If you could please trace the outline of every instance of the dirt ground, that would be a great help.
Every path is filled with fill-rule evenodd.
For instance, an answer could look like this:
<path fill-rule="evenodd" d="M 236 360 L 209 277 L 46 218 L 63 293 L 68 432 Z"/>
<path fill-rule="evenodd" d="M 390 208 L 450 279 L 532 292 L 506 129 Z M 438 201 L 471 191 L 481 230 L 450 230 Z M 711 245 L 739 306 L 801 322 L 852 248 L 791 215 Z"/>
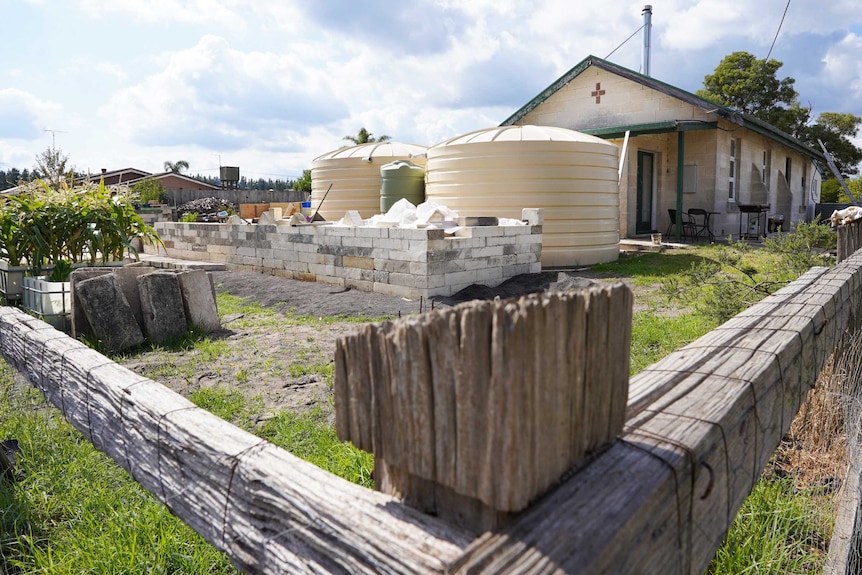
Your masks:
<path fill-rule="evenodd" d="M 516 296 L 543 290 L 586 286 L 593 282 L 621 281 L 626 278 L 603 277 L 580 272 L 547 272 L 517 276 L 496 287 L 471 286 L 452 297 L 436 298 L 432 301 L 414 300 L 317 283 L 303 282 L 255 272 L 220 271 L 212 273 L 216 290 L 257 302 L 277 313 L 266 319 L 256 314 L 223 318 L 223 330 L 212 335 L 214 345 L 204 350 L 196 349 L 184 352 L 151 351 L 140 354 L 120 362 L 126 367 L 162 383 L 184 395 L 209 387 L 242 390 L 247 396 L 262 398 L 259 418 L 264 419 L 277 410 L 286 409 L 301 411 L 319 405 L 331 407 L 332 366 L 336 340 L 357 328 L 357 322 L 341 320 L 334 316 L 389 318 L 430 310 L 431 306 L 454 305 L 468 300 Z"/>

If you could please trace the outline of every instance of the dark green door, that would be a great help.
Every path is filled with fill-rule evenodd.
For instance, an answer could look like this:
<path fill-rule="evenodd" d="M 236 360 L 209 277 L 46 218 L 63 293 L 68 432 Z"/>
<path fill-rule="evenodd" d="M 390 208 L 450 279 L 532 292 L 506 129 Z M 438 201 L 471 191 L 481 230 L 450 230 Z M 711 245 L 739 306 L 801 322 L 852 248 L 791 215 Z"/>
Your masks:
<path fill-rule="evenodd" d="M 654 154 L 648 152 L 638 151 L 637 166 L 637 187 L 636 210 L 636 233 L 640 234 L 645 233 L 649 233 L 655 230 L 653 222 L 653 193 L 654 171 Z"/>

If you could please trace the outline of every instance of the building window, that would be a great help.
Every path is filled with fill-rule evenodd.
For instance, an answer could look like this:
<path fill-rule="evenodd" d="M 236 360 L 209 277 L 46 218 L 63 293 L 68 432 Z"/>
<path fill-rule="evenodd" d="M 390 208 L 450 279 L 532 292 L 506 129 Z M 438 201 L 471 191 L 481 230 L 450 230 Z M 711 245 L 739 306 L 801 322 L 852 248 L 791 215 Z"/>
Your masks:
<path fill-rule="evenodd" d="M 697 190 L 697 165 L 695 164 L 684 165 L 683 180 L 683 193 L 690 194 L 696 194 Z"/>
<path fill-rule="evenodd" d="M 786 157 L 785 168 L 785 177 L 788 187 L 791 187 L 791 177 L 792 161 L 790 157 Z"/>
<path fill-rule="evenodd" d="M 736 185 L 737 177 L 737 166 L 738 144 L 737 140 L 731 139 L 730 144 L 729 169 L 728 200 L 732 202 L 736 202 L 736 195 L 737 189 Z"/>
<path fill-rule="evenodd" d="M 803 161 L 801 169 L 802 174 L 801 175 L 801 181 L 802 201 L 803 205 L 807 205 L 808 201 L 807 194 L 806 182 L 807 174 L 807 164 Z"/>
<path fill-rule="evenodd" d="M 767 190 L 769 189 L 770 185 L 771 157 L 771 150 L 764 150 L 762 158 L 762 183 Z"/>

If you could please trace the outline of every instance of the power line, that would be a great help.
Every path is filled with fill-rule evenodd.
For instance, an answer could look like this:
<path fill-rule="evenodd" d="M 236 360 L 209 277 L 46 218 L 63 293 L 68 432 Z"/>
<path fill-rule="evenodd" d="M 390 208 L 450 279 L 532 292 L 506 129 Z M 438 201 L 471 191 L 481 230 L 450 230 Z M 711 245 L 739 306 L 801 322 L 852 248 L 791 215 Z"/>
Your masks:
<path fill-rule="evenodd" d="M 786 6 L 779 25 L 775 35 L 771 46 L 765 60 L 768 61 L 776 42 L 784 21 L 789 8 L 790 2 L 792 0 L 787 0 Z"/>

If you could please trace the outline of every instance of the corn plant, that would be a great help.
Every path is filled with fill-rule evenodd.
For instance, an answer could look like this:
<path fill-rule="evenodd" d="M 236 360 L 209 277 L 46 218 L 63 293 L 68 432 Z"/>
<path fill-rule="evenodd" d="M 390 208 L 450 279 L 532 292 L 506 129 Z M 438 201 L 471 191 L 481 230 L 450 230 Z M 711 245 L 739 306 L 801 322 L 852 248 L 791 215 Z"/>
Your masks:
<path fill-rule="evenodd" d="M 146 243 L 160 245 L 161 241 L 155 231 L 133 210 L 134 197 L 127 188 L 109 189 L 101 181 L 99 185 L 87 184 L 73 187 L 63 184 L 56 189 L 42 181 L 36 181 L 19 194 L 8 198 L 0 207 L 0 256 L 16 266 L 26 261 L 38 272 L 44 266 L 67 260 L 73 263 L 86 263 L 90 265 L 123 259 L 126 253 L 138 256 L 133 240 L 140 239 Z"/>

